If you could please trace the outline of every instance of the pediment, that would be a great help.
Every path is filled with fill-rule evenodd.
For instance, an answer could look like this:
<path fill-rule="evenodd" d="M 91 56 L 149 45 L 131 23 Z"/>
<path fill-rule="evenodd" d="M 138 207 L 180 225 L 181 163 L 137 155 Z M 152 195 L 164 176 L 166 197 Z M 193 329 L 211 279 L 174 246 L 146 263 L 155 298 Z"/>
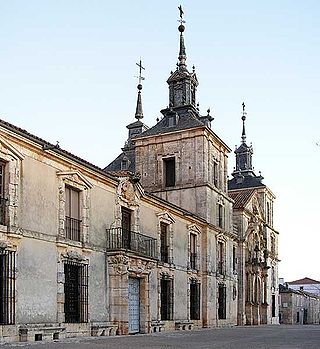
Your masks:
<path fill-rule="evenodd" d="M 187 225 L 189 233 L 190 232 L 195 232 L 197 234 L 201 234 L 201 231 L 199 227 L 195 224 L 191 224 Z"/>
<path fill-rule="evenodd" d="M 59 171 L 57 172 L 57 176 L 58 176 L 64 180 L 67 180 L 71 185 L 74 183 L 78 185 L 82 186 L 87 189 L 92 188 L 93 185 L 86 179 L 84 175 L 82 175 L 80 171 L 75 170 L 73 171 Z"/>
<path fill-rule="evenodd" d="M 158 218 L 163 222 L 168 223 L 166 224 L 171 224 L 175 223 L 175 219 L 173 217 L 169 212 L 165 211 L 162 212 L 157 214 Z"/>
<path fill-rule="evenodd" d="M 15 160 L 21 160 L 21 162 L 24 158 L 24 155 L 17 149 L 4 138 L 5 137 L 0 136 L 0 156 L 4 158 L 6 160 L 11 160 L 10 157 L 14 159 Z"/>

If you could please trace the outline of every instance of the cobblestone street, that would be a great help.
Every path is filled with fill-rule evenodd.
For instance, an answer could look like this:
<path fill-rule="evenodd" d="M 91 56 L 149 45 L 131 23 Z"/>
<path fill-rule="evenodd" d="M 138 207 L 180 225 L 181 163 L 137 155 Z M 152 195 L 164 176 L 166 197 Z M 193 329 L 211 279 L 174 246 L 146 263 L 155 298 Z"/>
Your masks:
<path fill-rule="evenodd" d="M 182 348 L 239 349 L 311 349 L 320 349 L 320 326 L 314 326 L 310 325 L 302 326 L 278 326 L 245 327 L 239 327 L 219 329 L 207 329 L 191 331 L 184 331 L 166 332 L 147 335 L 142 335 L 111 337 L 95 337 L 76 339 L 70 339 L 53 342 L 19 343 L 2 345 L 6 349 L 22 348 L 33 349 L 103 349 L 165 349 L 169 348 L 176 349 Z"/>

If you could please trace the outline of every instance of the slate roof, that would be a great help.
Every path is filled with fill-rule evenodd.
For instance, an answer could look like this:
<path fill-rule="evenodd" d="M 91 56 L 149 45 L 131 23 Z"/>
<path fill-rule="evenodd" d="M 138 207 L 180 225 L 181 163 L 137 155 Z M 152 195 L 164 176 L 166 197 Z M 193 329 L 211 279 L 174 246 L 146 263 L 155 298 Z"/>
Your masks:
<path fill-rule="evenodd" d="M 262 177 L 260 176 L 244 176 L 243 181 L 241 182 L 238 181 L 237 178 L 232 178 L 232 179 L 228 181 L 228 190 L 240 189 L 258 187 L 265 187 L 267 186 L 260 181 L 262 181 Z"/>
<path fill-rule="evenodd" d="M 234 201 L 234 203 L 233 208 L 238 209 L 244 208 L 251 198 L 254 193 L 254 189 L 250 189 L 246 190 L 242 190 L 231 192 L 228 193 L 229 197 L 231 197 Z"/>
<path fill-rule="evenodd" d="M 129 163 L 127 170 L 133 173 L 135 172 L 135 155 L 134 150 L 132 147 L 131 149 L 125 150 L 114 160 L 102 170 L 105 170 L 103 171 L 112 172 L 121 170 L 121 164 L 124 159 L 126 159 Z"/>
<path fill-rule="evenodd" d="M 32 134 L 27 131 L 8 122 L 0 119 L 0 125 L 8 130 L 20 135 L 42 146 L 46 146 L 50 147 L 50 150 L 54 152 L 64 156 L 82 165 L 92 169 L 114 180 L 117 180 L 113 175 L 108 174 L 101 168 L 93 164 L 88 161 L 81 158 L 59 147 L 61 146 L 56 147 L 56 145 L 52 144 L 41 138 Z"/>
<path fill-rule="evenodd" d="M 293 285 L 299 285 L 316 284 L 320 284 L 320 281 L 317 281 L 313 279 L 307 277 L 297 280 L 289 282 L 288 283 L 288 284 Z"/>
<path fill-rule="evenodd" d="M 169 127 L 167 125 L 167 118 L 163 117 L 157 124 L 140 134 L 136 136 L 138 137 L 142 137 L 161 134 L 174 132 L 177 131 L 194 128 L 197 127 L 201 127 L 205 126 L 203 122 L 202 122 L 196 117 L 191 113 L 187 114 L 189 115 L 180 116 L 178 121 L 176 125 Z"/>

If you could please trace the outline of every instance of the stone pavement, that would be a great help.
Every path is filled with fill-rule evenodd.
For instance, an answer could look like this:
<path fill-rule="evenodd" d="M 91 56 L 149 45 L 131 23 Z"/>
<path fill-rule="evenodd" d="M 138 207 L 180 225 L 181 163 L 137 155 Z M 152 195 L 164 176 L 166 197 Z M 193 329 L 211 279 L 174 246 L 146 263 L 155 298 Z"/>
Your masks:
<path fill-rule="evenodd" d="M 275 325 L 271 326 L 258 326 L 211 329 L 206 329 L 190 331 L 183 331 L 165 332 L 146 335 L 121 336 L 111 337 L 91 337 L 72 339 L 67 339 L 55 342 L 41 342 L 25 343 L 7 344 L 0 346 L 4 349 L 24 348 L 29 349 L 145 349 L 178 349 L 182 348 L 186 349 L 190 348 L 205 349 L 290 349 L 320 349 L 320 325 L 291 326 L 287 325 Z"/>

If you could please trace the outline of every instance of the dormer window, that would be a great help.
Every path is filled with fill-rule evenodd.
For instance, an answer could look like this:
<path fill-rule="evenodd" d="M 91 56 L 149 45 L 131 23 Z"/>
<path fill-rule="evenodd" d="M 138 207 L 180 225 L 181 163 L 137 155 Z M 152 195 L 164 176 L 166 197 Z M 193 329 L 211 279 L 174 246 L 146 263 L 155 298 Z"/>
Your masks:
<path fill-rule="evenodd" d="M 168 127 L 171 127 L 176 125 L 177 123 L 177 121 L 178 115 L 175 113 L 172 114 L 167 116 L 167 123 Z"/>
<path fill-rule="evenodd" d="M 129 160 L 127 158 L 123 158 L 121 162 L 121 170 L 128 170 L 129 166 Z"/>

